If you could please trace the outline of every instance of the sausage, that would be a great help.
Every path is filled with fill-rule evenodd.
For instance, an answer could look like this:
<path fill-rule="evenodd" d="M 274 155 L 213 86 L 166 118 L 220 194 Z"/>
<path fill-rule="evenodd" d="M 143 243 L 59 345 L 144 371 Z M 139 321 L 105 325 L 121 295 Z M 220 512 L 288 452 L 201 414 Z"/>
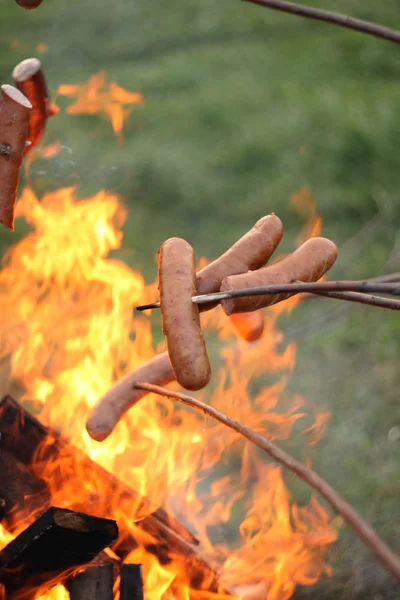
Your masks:
<path fill-rule="evenodd" d="M 232 314 L 230 317 L 232 322 L 238 335 L 244 340 L 248 342 L 253 342 L 258 340 L 262 336 L 264 329 L 264 319 L 261 311 L 257 311 L 253 312 Z"/>
<path fill-rule="evenodd" d="M 224 279 L 221 286 L 222 292 L 249 288 L 291 283 L 295 280 L 306 282 L 318 281 L 332 266 L 337 259 L 337 246 L 328 239 L 316 237 L 308 240 L 294 252 L 281 260 L 259 270 L 240 275 L 229 276 Z M 253 311 L 282 301 L 295 294 L 289 293 L 283 294 L 224 299 L 220 302 L 227 316 L 236 313 Z"/>
<path fill-rule="evenodd" d="M 196 277 L 198 294 L 213 293 L 219 291 L 222 280 L 226 277 L 244 273 L 258 269 L 265 265 L 281 241 L 283 233 L 283 225 L 280 219 L 274 214 L 270 214 L 259 219 L 254 226 L 229 249 L 217 259 L 199 271 Z M 208 310 L 218 303 L 201 304 L 201 310 Z"/>
<path fill-rule="evenodd" d="M 28 139 L 30 145 L 25 148 L 25 154 L 31 151 L 40 141 L 45 130 L 47 118 L 55 114 L 51 106 L 46 82 L 44 74 L 41 68 L 41 62 L 35 58 L 28 58 L 18 64 L 12 72 L 12 76 L 17 88 L 28 98 L 33 107 L 30 117 Z"/>
<path fill-rule="evenodd" d="M 191 300 L 192 296 L 196 294 L 196 257 L 193 248 L 184 240 L 180 238 L 171 238 L 163 243 L 159 252 L 158 273 L 163 332 L 166 338 L 169 357 L 178 383 L 184 388 L 190 390 L 198 390 L 204 388 L 209 382 L 211 375 L 211 369 L 207 354 L 204 338 L 201 331 L 199 309 Z"/>
<path fill-rule="evenodd" d="M 272 214 L 262 218 L 223 255 L 199 271 L 196 276 L 197 294 L 204 294 L 218 291 L 225 276 L 246 272 L 250 269 L 257 269 L 266 263 L 278 245 L 283 235 L 283 225 L 279 218 Z M 176 380 L 167 351 L 133 370 L 111 387 L 92 410 L 87 421 L 87 429 L 90 436 L 99 441 L 106 439 L 127 410 L 147 395 L 147 391 L 134 389 L 135 382 L 143 381 L 162 386 Z M 243 320 L 240 335 L 254 338 L 262 333 L 260 322 L 258 329 L 253 326 L 245 335 Z M 209 310 L 218 303 L 200 304 L 200 310 Z M 235 326 L 239 333 L 238 325 L 236 321 Z"/>
<path fill-rule="evenodd" d="M 148 393 L 147 391 L 134 388 L 135 384 L 140 381 L 162 386 L 166 385 L 175 380 L 175 375 L 172 369 L 168 353 L 166 352 L 154 357 L 130 372 L 116 383 L 99 401 L 92 410 L 87 421 L 86 427 L 89 434 L 92 438 L 98 441 L 102 441 L 110 435 L 118 422 L 130 407 L 134 405 Z"/>
<path fill-rule="evenodd" d="M 32 106 L 29 100 L 17 89 L 9 85 L 2 85 L 1 89 L 0 108 L 0 131 L 1 135 L 0 144 L 0 223 L 12 231 L 14 227 L 15 205 L 20 172 L 27 138 L 30 117 Z"/>

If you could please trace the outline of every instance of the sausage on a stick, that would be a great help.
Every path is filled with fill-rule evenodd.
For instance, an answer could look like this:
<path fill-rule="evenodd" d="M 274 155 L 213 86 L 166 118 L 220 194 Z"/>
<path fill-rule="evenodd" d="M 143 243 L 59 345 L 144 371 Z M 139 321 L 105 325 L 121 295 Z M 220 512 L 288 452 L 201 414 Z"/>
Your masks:
<path fill-rule="evenodd" d="M 131 406 L 135 404 L 149 392 L 143 390 L 135 389 L 136 382 L 143 381 L 150 382 L 154 384 L 164 386 L 175 380 L 175 375 L 172 369 L 168 353 L 164 352 L 136 368 L 121 379 L 101 398 L 90 414 L 86 425 L 89 435 L 94 439 L 101 442 L 109 436 L 119 421 Z"/>
<path fill-rule="evenodd" d="M 251 269 L 259 268 L 266 263 L 278 245 L 283 235 L 283 224 L 276 215 L 269 215 L 262 218 L 223 255 L 199 271 L 196 276 L 197 294 L 203 294 L 219 291 L 223 278 L 230 274 L 244 273 Z M 106 439 L 126 412 L 146 395 L 147 391 L 134 389 L 135 383 L 139 381 L 145 381 L 162 386 L 176 380 L 167 351 L 145 363 L 134 369 L 119 381 L 114 384 L 91 411 L 87 423 L 87 429 L 91 437 L 99 441 Z M 200 310 L 210 310 L 215 304 L 202 304 Z M 252 334 L 247 331 L 246 335 L 254 338 L 257 334 L 253 324 Z M 259 323 L 258 332 L 261 336 L 261 328 Z M 244 336 L 243 323 L 241 331 Z"/>
<path fill-rule="evenodd" d="M 19 175 L 28 133 L 29 120 L 32 106 L 29 100 L 17 89 L 9 85 L 2 85 L 1 89 L 0 108 L 0 222 L 12 231 L 14 227 L 14 215 L 16 196 L 19 180 Z"/>
<path fill-rule="evenodd" d="M 281 221 L 274 213 L 260 218 L 253 227 L 222 255 L 197 273 L 197 288 L 198 294 L 207 294 L 219 291 L 222 280 L 228 276 L 240 274 L 255 270 L 264 266 L 280 243 L 283 233 L 283 226 Z M 200 310 L 208 310 L 218 304 L 216 303 L 202 304 Z"/>
<path fill-rule="evenodd" d="M 201 331 L 199 309 L 190 299 L 197 293 L 196 284 L 196 259 L 194 250 L 186 241 L 180 238 L 172 238 L 165 241 L 162 245 L 159 252 L 158 271 L 162 325 L 163 332 L 166 337 L 168 352 L 178 383 L 184 388 L 190 390 L 198 390 L 204 388 L 209 382 L 211 375 L 211 370 L 203 335 Z"/>
<path fill-rule="evenodd" d="M 333 265 L 337 257 L 337 246 L 329 240 L 324 238 L 311 238 L 293 253 L 278 261 L 257 271 L 239 275 L 226 277 L 222 283 L 221 288 L 222 292 L 281 284 L 289 284 L 296 280 L 307 282 L 318 281 Z M 223 299 L 221 304 L 226 314 L 230 315 L 237 313 L 253 311 L 283 301 L 294 294 L 288 293 L 282 294 Z"/>
<path fill-rule="evenodd" d="M 12 73 L 12 77 L 17 87 L 29 100 L 33 107 L 31 112 L 29 124 L 28 140 L 30 143 L 25 150 L 25 155 L 39 144 L 45 130 L 47 119 L 54 114 L 49 97 L 47 86 L 44 74 L 41 68 L 41 62 L 36 58 L 28 58 L 18 64 L 14 69 Z"/>

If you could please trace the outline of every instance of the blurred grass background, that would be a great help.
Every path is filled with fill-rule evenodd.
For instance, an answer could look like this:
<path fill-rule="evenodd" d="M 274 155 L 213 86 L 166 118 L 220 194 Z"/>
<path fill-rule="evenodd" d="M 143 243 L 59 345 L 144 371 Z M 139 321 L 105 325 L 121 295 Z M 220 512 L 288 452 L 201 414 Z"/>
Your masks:
<path fill-rule="evenodd" d="M 58 156 L 32 165 L 30 181 L 37 193 L 76 183 L 82 196 L 105 188 L 119 194 L 130 209 L 121 256 L 130 264 L 142 269 L 152 281 L 155 275 L 154 256 L 163 239 L 176 235 L 189 239 L 199 254 L 212 258 L 225 249 L 262 215 L 274 210 L 286 224 L 282 251 L 293 250 L 301 220 L 289 210 L 289 199 L 300 187 L 309 186 L 324 220 L 323 232 L 340 246 L 340 257 L 331 277 L 366 277 L 400 269 L 399 222 L 399 153 L 400 47 L 330 26 L 264 10 L 235 0 L 150 2 L 143 0 L 45 0 L 38 10 L 26 12 L 11 0 L 0 0 L 0 81 L 9 82 L 13 65 L 30 55 L 41 58 L 52 93 L 60 83 L 82 83 L 99 70 L 128 90 L 144 93 L 145 104 L 134 109 L 125 126 L 123 146 L 117 142 L 109 122 L 96 116 L 68 116 L 64 110 L 71 100 L 59 97 L 60 114 L 49 121 L 44 144 L 60 139 L 64 147 Z M 398 354 L 400 328 L 398 314 L 318 299 L 305 303 L 281 322 L 289 340 L 298 342 L 298 363 L 291 387 L 333 415 L 323 440 L 309 452 L 316 469 L 327 477 L 395 548 L 400 549 L 400 414 Z M 323 579 L 318 586 L 300 591 L 298 597 L 331 598 L 399 598 L 400 592 L 361 545 L 342 526 L 340 541 L 330 553 L 335 576 Z M 381 3 L 370 0 L 316 0 L 312 3 L 400 29 L 400 6 L 396 0 Z M 18 221 L 15 234 L 0 230 L 0 253 L 26 231 L 25 223 Z M 289 477 L 288 482 L 300 500 L 306 491 Z M 46 52 L 37 51 L 38 44 L 46 44 Z"/>

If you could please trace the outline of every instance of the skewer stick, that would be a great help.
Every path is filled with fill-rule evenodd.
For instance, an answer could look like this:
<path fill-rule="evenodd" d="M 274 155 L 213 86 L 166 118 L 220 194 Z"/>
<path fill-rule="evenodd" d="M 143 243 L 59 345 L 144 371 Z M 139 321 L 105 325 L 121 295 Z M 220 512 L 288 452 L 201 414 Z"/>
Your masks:
<path fill-rule="evenodd" d="M 370 22 L 365 21 L 346 15 L 295 3 L 284 0 L 244 0 L 250 3 L 274 10 L 299 16 L 336 25 L 395 43 L 400 44 L 400 31 L 395 30 Z"/>
<path fill-rule="evenodd" d="M 332 486 L 322 477 L 304 464 L 281 449 L 265 437 L 238 421 L 234 419 L 217 409 L 191 396 L 146 383 L 136 383 L 135 387 L 156 394 L 179 401 L 210 416 L 236 432 L 261 449 L 277 462 L 284 466 L 294 473 L 312 488 L 320 493 L 335 511 L 340 514 L 346 523 L 352 528 L 354 532 L 375 555 L 381 563 L 400 582 L 400 558 L 344 498 L 340 496 Z"/>
<path fill-rule="evenodd" d="M 193 296 L 191 301 L 197 304 L 213 302 L 219 302 L 224 299 L 267 295 L 274 295 L 284 293 L 311 293 L 319 295 L 326 293 L 334 293 L 355 292 L 363 294 L 372 293 L 379 293 L 395 295 L 400 295 L 400 282 L 392 282 L 384 283 L 368 280 L 361 281 L 350 281 L 314 282 L 310 283 L 302 282 L 296 282 L 288 284 L 275 285 L 222 292 Z M 396 300 L 376 298 L 379 304 L 373 303 L 373 296 L 370 296 L 367 303 L 397 310 L 400 308 L 400 301 Z M 160 308 L 160 302 L 137 306 L 136 310 L 141 311 Z M 349 298 L 354 302 L 357 301 L 357 297 L 353 295 Z M 343 295 L 337 296 L 333 295 L 332 297 L 337 297 L 341 299 L 347 299 Z"/>

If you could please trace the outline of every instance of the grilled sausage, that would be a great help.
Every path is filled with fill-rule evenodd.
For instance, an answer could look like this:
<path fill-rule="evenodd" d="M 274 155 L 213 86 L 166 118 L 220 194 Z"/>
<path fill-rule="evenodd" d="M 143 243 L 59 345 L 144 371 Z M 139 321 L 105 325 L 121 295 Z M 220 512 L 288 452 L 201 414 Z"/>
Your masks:
<path fill-rule="evenodd" d="M 148 392 L 134 387 L 137 382 L 142 381 L 162 386 L 166 385 L 175 380 L 175 375 L 172 369 L 168 353 L 164 352 L 148 361 L 130 372 L 116 383 L 101 399 L 94 408 L 90 414 L 86 425 L 89 435 L 94 439 L 98 441 L 102 441 L 110 435 L 118 422 L 129 408 L 145 396 Z"/>
<path fill-rule="evenodd" d="M 13 70 L 12 76 L 17 88 L 28 98 L 33 107 L 30 116 L 28 138 L 30 145 L 25 147 L 25 155 L 39 144 L 44 133 L 47 119 L 54 114 L 50 101 L 46 82 L 44 74 L 41 68 L 41 64 L 39 60 L 35 58 L 29 58 L 19 63 Z"/>
<path fill-rule="evenodd" d="M 279 244 L 283 234 L 283 226 L 281 221 L 274 213 L 260 218 L 255 225 L 230 248 L 218 258 L 202 269 L 197 274 L 197 288 L 198 294 L 213 293 L 219 291 L 222 280 L 226 277 L 244 273 L 258 269 L 265 265 Z M 201 311 L 208 310 L 218 303 L 201 304 Z"/>
<path fill-rule="evenodd" d="M 191 300 L 192 296 L 196 294 L 196 259 L 194 250 L 185 240 L 178 238 L 171 238 L 163 243 L 160 249 L 158 267 L 160 299 L 163 332 L 166 337 L 168 352 L 178 383 L 187 390 L 199 390 L 206 386 L 211 376 L 211 369 L 207 354 L 204 338 L 201 331 L 199 309 Z"/>
<path fill-rule="evenodd" d="M 245 274 L 226 277 L 222 283 L 221 288 L 223 292 L 241 289 L 291 283 L 295 280 L 306 282 L 318 281 L 332 266 L 337 259 L 337 249 L 334 243 L 324 238 L 311 238 L 294 252 L 281 260 L 257 271 L 249 272 Z M 223 309 L 228 316 L 234 313 L 250 312 L 282 301 L 295 294 L 287 293 L 283 294 L 224 299 L 221 303 Z"/>

